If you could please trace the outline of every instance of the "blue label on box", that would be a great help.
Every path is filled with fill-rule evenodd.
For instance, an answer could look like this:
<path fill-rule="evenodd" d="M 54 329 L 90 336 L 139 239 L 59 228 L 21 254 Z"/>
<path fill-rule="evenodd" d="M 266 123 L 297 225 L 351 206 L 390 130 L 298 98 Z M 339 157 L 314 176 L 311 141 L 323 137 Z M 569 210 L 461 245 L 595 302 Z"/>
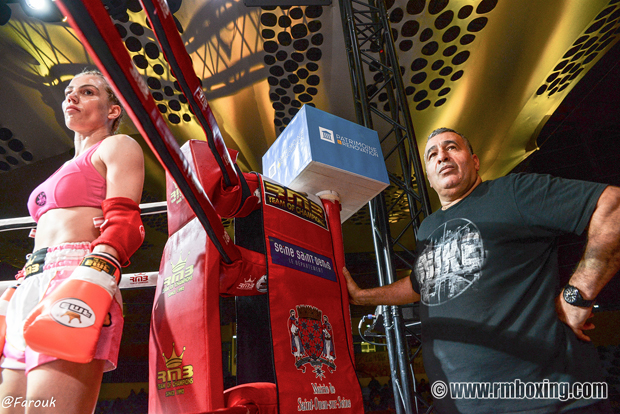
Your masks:
<path fill-rule="evenodd" d="M 324 112 L 308 106 L 307 112 L 309 140 L 312 146 L 312 160 L 349 172 L 355 173 L 361 176 L 384 182 L 389 183 L 377 132 L 357 124 Z"/>
<path fill-rule="evenodd" d="M 273 237 L 269 237 L 271 256 L 273 263 L 287 267 L 332 281 L 336 282 L 337 278 L 334 269 L 333 263 L 330 258 Z"/>

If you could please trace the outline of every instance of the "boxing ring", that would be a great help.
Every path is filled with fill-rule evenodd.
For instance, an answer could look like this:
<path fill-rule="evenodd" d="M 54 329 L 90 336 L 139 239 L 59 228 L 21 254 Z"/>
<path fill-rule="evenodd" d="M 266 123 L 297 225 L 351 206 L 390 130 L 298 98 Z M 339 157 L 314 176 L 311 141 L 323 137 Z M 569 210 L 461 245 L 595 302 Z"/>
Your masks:
<path fill-rule="evenodd" d="M 158 271 L 147 271 L 130 274 L 124 274 L 119 285 L 121 289 L 153 287 L 157 285 Z M 4 219 L 0 220 L 0 233 L 9 231 L 24 230 L 28 230 L 36 228 L 36 222 L 29 216 L 10 219 Z M 166 214 L 166 202 L 157 202 L 153 203 L 148 203 L 140 204 L 141 216 L 145 216 L 157 214 Z M 0 281 L 0 296 L 8 288 L 16 284 L 14 281 Z"/>

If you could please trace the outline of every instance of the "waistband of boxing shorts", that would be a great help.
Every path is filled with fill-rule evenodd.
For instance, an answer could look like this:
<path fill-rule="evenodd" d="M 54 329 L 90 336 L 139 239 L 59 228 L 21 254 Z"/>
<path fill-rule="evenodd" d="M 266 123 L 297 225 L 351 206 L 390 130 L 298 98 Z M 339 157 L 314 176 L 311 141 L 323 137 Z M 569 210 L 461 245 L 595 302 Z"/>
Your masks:
<path fill-rule="evenodd" d="M 73 243 L 64 243 L 51 247 L 39 249 L 30 255 L 26 264 L 24 273 L 26 278 L 39 274 L 46 270 L 64 267 L 74 267 L 79 265 L 83 257 L 91 252 L 90 242 L 77 242 Z"/>
<path fill-rule="evenodd" d="M 45 261 L 45 257 L 47 253 L 47 248 L 43 248 L 36 251 L 31 254 L 27 255 L 27 261 L 23 269 L 25 278 L 26 278 L 42 273 Z"/>

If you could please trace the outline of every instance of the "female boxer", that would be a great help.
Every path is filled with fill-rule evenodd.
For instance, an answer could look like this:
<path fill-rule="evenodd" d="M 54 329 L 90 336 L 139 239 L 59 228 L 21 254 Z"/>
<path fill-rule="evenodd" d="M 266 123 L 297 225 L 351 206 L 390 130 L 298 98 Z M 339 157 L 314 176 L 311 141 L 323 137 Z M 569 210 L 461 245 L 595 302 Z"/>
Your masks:
<path fill-rule="evenodd" d="M 29 211 L 37 223 L 34 252 L 21 272 L 25 277 L 9 302 L 6 318 L 6 338 L 1 366 L 0 400 L 3 404 L 3 412 L 29 413 L 50 411 L 56 413 L 90 413 L 95 409 L 103 372 L 116 368 L 123 323 L 120 294 L 117 286 L 120 276 L 120 268 L 139 247 L 145 237 L 138 204 L 140 200 L 144 178 L 144 162 L 141 147 L 130 136 L 115 134 L 122 115 L 120 103 L 105 79 L 98 71 L 86 71 L 75 76 L 66 89 L 62 107 L 67 127 L 74 132 L 75 156 L 32 192 L 28 202 Z"/>

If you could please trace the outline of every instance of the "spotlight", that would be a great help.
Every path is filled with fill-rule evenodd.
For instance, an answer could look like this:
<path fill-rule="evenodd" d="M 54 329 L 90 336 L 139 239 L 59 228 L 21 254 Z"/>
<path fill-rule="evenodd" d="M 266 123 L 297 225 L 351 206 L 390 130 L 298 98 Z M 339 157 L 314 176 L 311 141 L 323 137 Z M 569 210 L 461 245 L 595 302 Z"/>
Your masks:
<path fill-rule="evenodd" d="M 34 10 L 41 11 L 47 10 L 50 6 L 50 1 L 48 0 L 25 0 L 26 5 L 30 8 Z"/>
<path fill-rule="evenodd" d="M 4 2 L 0 2 L 0 26 L 2 26 L 6 24 L 10 19 L 12 12 L 11 8 L 5 3 Z"/>
<path fill-rule="evenodd" d="M 58 22 L 62 21 L 63 17 L 60 11 L 56 5 L 52 0 L 18 0 L 24 12 L 29 16 L 47 22 Z"/>

